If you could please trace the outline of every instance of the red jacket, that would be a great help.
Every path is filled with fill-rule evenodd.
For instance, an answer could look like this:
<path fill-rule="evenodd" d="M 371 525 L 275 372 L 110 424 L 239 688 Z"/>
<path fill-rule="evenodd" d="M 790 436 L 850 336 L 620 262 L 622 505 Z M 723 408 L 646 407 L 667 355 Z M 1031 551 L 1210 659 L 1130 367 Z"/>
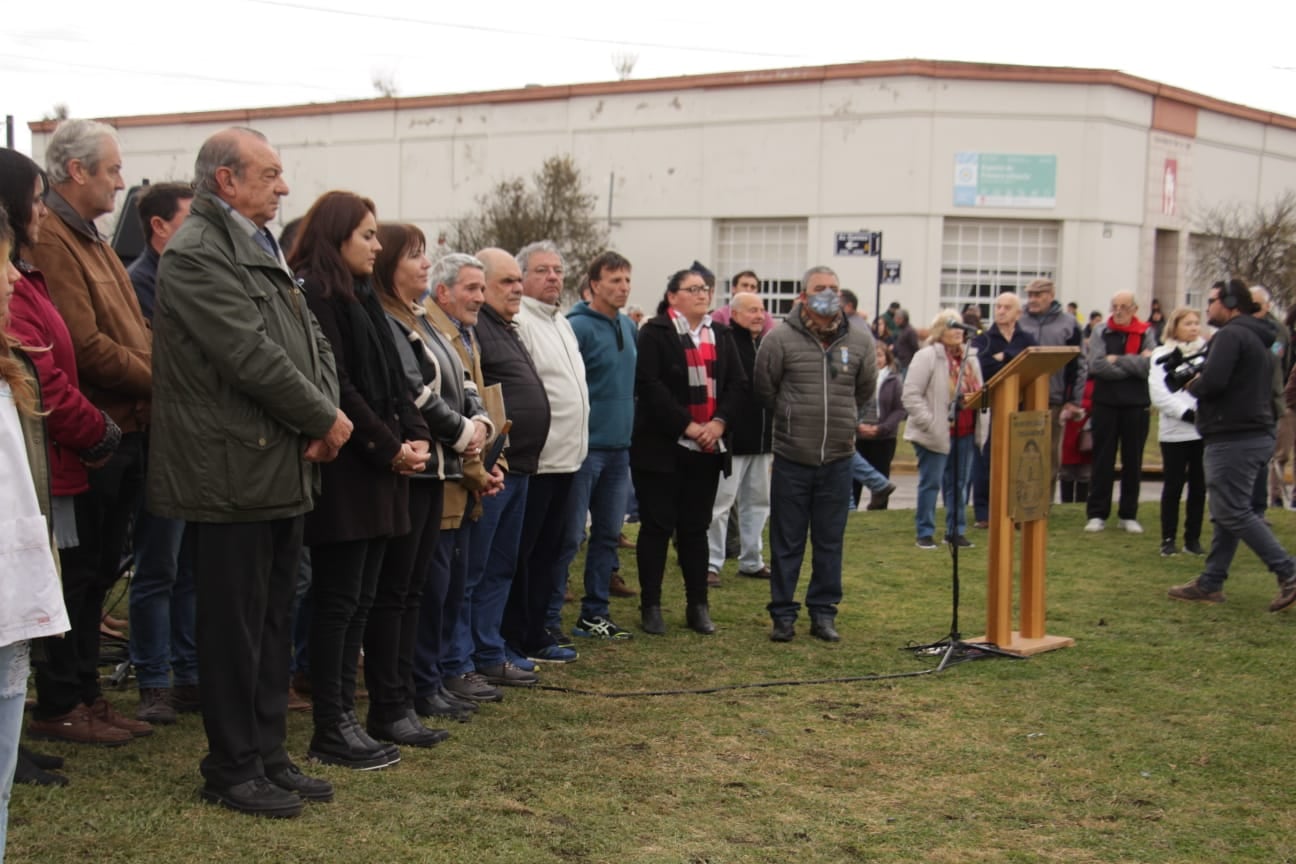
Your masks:
<path fill-rule="evenodd" d="M 52 492 L 54 496 L 72 496 L 88 490 L 88 474 L 78 454 L 99 444 L 105 436 L 105 417 L 80 391 L 74 348 L 68 328 L 51 301 L 43 276 L 36 270 L 27 270 L 16 285 L 10 304 L 9 333 L 28 349 L 27 355 L 37 369 L 46 416 Z"/>

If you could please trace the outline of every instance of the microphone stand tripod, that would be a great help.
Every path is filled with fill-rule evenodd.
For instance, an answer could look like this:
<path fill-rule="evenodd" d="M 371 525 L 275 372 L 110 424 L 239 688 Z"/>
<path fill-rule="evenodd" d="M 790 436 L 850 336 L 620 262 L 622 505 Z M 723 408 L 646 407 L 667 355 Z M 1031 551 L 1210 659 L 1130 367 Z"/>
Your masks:
<path fill-rule="evenodd" d="M 1013 659 L 1026 659 L 1021 656 L 1004 650 L 991 643 L 977 643 L 964 641 L 959 630 L 960 583 L 959 570 L 959 551 L 958 534 L 948 535 L 946 540 L 951 552 L 952 613 L 950 633 L 944 638 L 931 643 L 904 648 L 917 655 L 940 655 L 940 660 L 934 671 L 940 672 L 952 663 L 994 657 L 1003 657 Z M 963 380 L 969 352 L 965 352 L 964 359 L 960 364 L 953 397 L 949 406 L 948 419 L 951 430 L 951 456 L 956 502 L 946 501 L 947 512 L 954 506 L 966 508 L 965 496 L 961 494 L 960 483 L 959 448 L 956 438 L 958 413 L 963 406 Z M 965 339 L 970 338 L 965 329 Z"/>

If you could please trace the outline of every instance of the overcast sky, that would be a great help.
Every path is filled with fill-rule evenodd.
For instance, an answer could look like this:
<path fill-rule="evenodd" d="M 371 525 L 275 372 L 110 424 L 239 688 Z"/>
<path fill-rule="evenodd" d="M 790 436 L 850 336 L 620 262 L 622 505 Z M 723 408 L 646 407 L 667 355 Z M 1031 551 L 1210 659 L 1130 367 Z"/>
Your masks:
<path fill-rule="evenodd" d="M 15 115 L 19 128 L 17 148 L 30 152 L 26 125 L 65 103 L 74 116 L 106 116 L 321 102 L 375 96 L 374 77 L 390 82 L 405 96 L 616 79 L 615 58 L 634 54 L 633 78 L 904 58 L 1110 68 L 1269 111 L 1296 116 L 1296 3 L 1286 0 L 1159 4 L 1114 0 L 1052 2 L 916 0 L 883 4 L 821 0 L 725 2 L 658 0 L 638 4 L 585 0 L 435 4 L 420 0 L 222 0 L 218 3 L 150 0 L 33 2 L 6 2 L 0 38 L 0 113 Z"/>

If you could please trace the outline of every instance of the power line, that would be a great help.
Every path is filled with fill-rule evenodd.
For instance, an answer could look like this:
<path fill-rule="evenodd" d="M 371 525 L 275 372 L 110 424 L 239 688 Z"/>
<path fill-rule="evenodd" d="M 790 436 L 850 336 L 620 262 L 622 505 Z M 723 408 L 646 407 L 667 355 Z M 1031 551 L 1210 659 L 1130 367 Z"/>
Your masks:
<path fill-rule="evenodd" d="M 36 57 L 9 53 L 4 55 L 4 60 L 16 59 L 49 64 L 74 69 L 80 69 L 92 71 L 109 71 L 123 74 L 199 81 L 207 83 L 218 83 L 260 87 L 270 86 L 295 87 L 320 91 L 335 94 L 337 89 L 308 83 L 242 79 L 203 75 L 169 69 L 164 72 L 149 70 L 73 62 L 47 57 Z M 4 67 L 18 71 L 30 71 L 28 67 L 8 65 Z"/>
<path fill-rule="evenodd" d="M 590 37 L 561 33 L 547 33 L 483 25 L 438 21 L 388 14 L 337 9 L 281 0 L 244 0 L 249 3 L 357 18 L 507 35 L 541 37 L 593 44 L 666 49 L 711 54 L 790 59 L 799 59 L 802 55 L 735 49 L 720 49 L 712 47 Z"/>

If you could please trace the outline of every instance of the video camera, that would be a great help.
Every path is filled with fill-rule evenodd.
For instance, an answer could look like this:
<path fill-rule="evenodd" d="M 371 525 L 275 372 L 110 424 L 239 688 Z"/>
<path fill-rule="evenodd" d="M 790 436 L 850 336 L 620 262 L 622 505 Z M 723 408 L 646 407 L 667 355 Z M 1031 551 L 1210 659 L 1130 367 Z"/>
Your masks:
<path fill-rule="evenodd" d="M 1179 347 L 1175 347 L 1172 351 L 1157 359 L 1157 363 L 1165 367 L 1165 382 L 1169 391 L 1173 393 L 1181 390 L 1194 377 L 1199 374 L 1207 359 L 1208 347 L 1194 354 L 1185 356 Z"/>

